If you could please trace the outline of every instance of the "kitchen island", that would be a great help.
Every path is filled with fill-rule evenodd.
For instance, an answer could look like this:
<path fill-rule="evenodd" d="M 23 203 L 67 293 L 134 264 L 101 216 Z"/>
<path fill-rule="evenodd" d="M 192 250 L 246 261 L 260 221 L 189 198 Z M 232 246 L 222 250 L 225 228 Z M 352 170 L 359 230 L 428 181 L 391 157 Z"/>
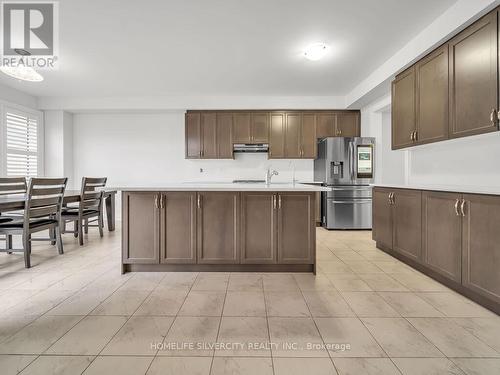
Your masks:
<path fill-rule="evenodd" d="M 122 272 L 135 271 L 229 271 L 278 272 L 315 272 L 316 261 L 315 216 L 315 206 L 316 192 L 327 190 L 319 185 L 274 183 L 268 185 L 261 183 L 183 183 L 161 187 L 120 188 L 122 195 Z"/>

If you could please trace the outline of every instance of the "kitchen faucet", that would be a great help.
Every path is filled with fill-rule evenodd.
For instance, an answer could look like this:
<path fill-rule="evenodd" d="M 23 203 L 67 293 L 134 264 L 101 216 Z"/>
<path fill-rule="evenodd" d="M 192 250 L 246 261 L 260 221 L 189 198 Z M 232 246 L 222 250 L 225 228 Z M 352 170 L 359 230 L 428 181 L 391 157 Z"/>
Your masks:
<path fill-rule="evenodd" d="M 266 176 L 265 180 L 267 186 L 268 185 L 271 183 L 272 176 L 280 174 L 275 170 L 273 170 L 271 171 L 270 167 L 268 167 L 266 172 Z"/>

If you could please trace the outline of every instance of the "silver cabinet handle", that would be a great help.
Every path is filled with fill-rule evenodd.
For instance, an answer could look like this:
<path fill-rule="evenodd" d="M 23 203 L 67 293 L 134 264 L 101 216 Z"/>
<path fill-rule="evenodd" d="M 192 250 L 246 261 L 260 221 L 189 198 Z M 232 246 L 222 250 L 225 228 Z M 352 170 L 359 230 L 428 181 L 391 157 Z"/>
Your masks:
<path fill-rule="evenodd" d="M 418 139 L 418 131 L 414 131 L 414 141 L 416 142 Z"/>
<path fill-rule="evenodd" d="M 273 208 L 276 209 L 277 208 L 276 201 L 276 195 L 273 195 Z"/>
<path fill-rule="evenodd" d="M 496 124 L 497 117 L 497 113 L 496 109 L 492 109 L 490 115 L 490 121 L 494 127 Z"/>
<path fill-rule="evenodd" d="M 154 202 L 155 208 L 158 209 L 159 207 L 158 196 L 159 198 L 158 193 L 156 196 L 155 194 Z"/>
<path fill-rule="evenodd" d="M 392 203 L 394 206 L 395 202 L 395 194 L 396 193 L 392 192 L 391 201 L 392 199 Z"/>
<path fill-rule="evenodd" d="M 160 205 L 162 209 L 166 207 L 166 199 L 167 201 L 166 195 L 161 195 Z"/>
<path fill-rule="evenodd" d="M 197 200 L 197 206 L 199 210 L 201 207 L 201 197 L 198 193 Z"/>
<path fill-rule="evenodd" d="M 461 199 L 456 199 L 455 205 L 454 205 L 456 216 L 460 216 L 459 208 L 460 200 Z"/>
<path fill-rule="evenodd" d="M 388 202 L 390 206 L 392 203 L 391 196 L 392 198 L 392 193 L 389 193 L 388 198 Z"/>
<path fill-rule="evenodd" d="M 465 217 L 466 215 L 465 210 L 465 206 L 466 202 L 463 198 L 460 206 L 460 211 L 462 216 Z"/>
<path fill-rule="evenodd" d="M 279 195 L 278 198 L 278 209 L 281 209 L 282 205 L 281 204 L 281 195 Z"/>
<path fill-rule="evenodd" d="M 413 141 L 414 140 L 413 137 L 414 132 L 411 132 L 410 135 L 410 140 Z"/>

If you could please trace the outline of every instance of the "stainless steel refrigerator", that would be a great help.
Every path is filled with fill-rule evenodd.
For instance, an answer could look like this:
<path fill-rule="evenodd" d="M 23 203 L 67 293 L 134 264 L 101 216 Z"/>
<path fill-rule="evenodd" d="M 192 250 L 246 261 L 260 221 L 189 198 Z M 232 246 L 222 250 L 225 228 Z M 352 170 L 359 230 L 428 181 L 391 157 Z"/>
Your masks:
<path fill-rule="evenodd" d="M 372 190 L 370 185 L 374 179 L 374 149 L 375 139 L 367 137 L 329 137 L 318 141 L 318 158 L 314 163 L 314 180 L 321 182 L 325 186 L 330 187 L 331 191 L 323 192 L 321 206 L 322 226 L 328 229 L 372 229 Z"/>

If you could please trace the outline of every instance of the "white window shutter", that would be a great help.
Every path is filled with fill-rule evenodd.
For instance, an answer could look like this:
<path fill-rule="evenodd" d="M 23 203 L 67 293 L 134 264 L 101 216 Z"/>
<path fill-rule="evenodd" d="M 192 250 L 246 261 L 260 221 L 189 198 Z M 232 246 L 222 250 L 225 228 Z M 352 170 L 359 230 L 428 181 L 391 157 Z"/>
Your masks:
<path fill-rule="evenodd" d="M 7 176 L 11 177 L 18 176 L 35 177 L 38 173 L 38 140 L 39 134 L 38 119 L 28 114 L 24 114 L 17 111 L 11 111 L 6 108 L 5 115 L 6 137 L 6 168 Z"/>

